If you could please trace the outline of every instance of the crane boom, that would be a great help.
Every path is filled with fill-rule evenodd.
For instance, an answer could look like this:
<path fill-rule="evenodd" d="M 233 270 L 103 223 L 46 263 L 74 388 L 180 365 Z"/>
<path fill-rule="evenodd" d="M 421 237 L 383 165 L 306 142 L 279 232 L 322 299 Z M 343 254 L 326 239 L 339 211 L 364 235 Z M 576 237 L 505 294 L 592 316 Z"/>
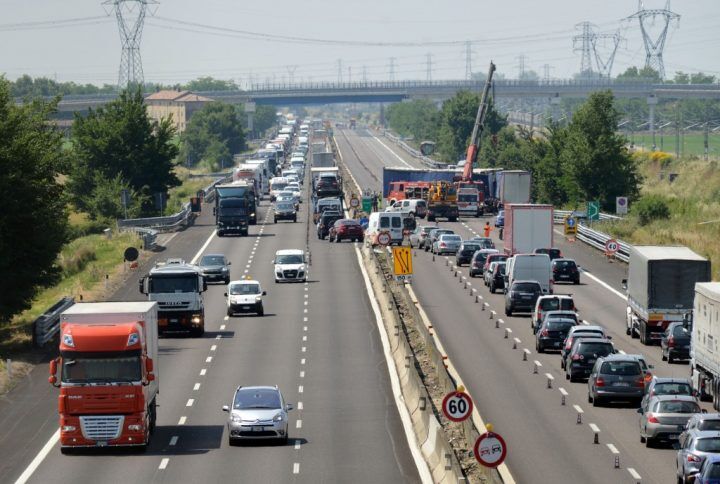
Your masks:
<path fill-rule="evenodd" d="M 466 162 L 463 171 L 463 181 L 472 181 L 472 171 L 478 155 L 480 146 L 480 141 L 489 104 L 489 93 L 492 83 L 492 78 L 496 67 L 491 61 L 486 81 L 481 98 L 471 138 L 467 151 Z"/>

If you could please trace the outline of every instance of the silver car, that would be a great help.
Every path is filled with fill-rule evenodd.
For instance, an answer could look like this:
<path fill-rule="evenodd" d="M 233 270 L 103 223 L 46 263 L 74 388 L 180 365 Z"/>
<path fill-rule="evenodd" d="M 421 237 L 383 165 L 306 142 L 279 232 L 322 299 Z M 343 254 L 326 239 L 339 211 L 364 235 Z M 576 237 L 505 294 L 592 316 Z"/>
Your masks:
<path fill-rule="evenodd" d="M 677 440 L 679 436 L 684 430 L 688 421 L 693 415 L 702 412 L 695 397 L 684 395 L 659 395 L 651 398 L 647 401 L 647 405 L 638 409 L 639 417 L 640 441 L 651 447 L 657 440 Z"/>
<path fill-rule="evenodd" d="M 720 432 L 716 431 L 702 431 L 697 429 L 693 429 L 680 435 L 677 456 L 676 455 L 677 472 L 677 482 L 689 483 L 694 481 L 694 475 L 698 473 L 703 462 L 708 455 L 720 453 Z"/>
<path fill-rule="evenodd" d="M 231 406 L 223 406 L 222 410 L 229 413 L 227 424 L 230 446 L 239 440 L 250 439 L 275 439 L 287 444 L 288 438 L 288 412 L 293 409 L 293 405 L 285 402 L 282 395 L 277 386 L 242 386 L 237 388 L 234 394 Z"/>
<path fill-rule="evenodd" d="M 616 354 L 598 358 L 588 379 L 588 402 L 596 406 L 612 400 L 630 400 L 639 403 L 643 396 L 645 390 L 644 373 L 637 358 Z"/>
<path fill-rule="evenodd" d="M 432 252 L 439 255 L 446 254 L 455 254 L 458 250 L 462 243 L 462 239 L 459 235 L 451 234 L 442 234 L 434 243 L 432 248 Z"/>

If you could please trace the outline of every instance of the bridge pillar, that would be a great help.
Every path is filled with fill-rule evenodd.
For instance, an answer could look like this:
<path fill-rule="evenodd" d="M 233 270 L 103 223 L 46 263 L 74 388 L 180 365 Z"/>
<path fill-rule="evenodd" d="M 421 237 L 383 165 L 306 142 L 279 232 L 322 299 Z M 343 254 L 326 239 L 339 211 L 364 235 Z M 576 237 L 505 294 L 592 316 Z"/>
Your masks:
<path fill-rule="evenodd" d="M 658 102 L 658 98 L 653 95 L 646 98 L 649 109 L 649 116 L 648 123 L 652 138 L 652 150 L 655 151 L 656 149 L 656 138 L 655 115 L 655 109 Z"/>
<path fill-rule="evenodd" d="M 559 112 L 559 108 L 561 101 L 559 95 L 559 93 L 555 93 L 555 95 L 550 98 L 551 109 L 551 113 L 553 122 L 558 122 L 559 116 L 558 117 Z"/>
<path fill-rule="evenodd" d="M 247 115 L 247 121 L 249 136 L 251 138 L 253 138 L 254 126 L 254 114 L 256 110 L 256 103 L 251 101 L 245 103 L 244 110 Z"/>

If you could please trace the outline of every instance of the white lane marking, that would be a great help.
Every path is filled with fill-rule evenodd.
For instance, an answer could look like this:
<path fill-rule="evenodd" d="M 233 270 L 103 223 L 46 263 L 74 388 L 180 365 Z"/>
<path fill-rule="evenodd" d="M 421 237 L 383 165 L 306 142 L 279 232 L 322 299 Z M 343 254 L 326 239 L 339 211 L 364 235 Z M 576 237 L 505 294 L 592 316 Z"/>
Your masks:
<path fill-rule="evenodd" d="M 307 287 L 305 287 L 304 290 L 307 291 L 310 289 Z"/>
<path fill-rule="evenodd" d="M 218 340 L 222 339 L 222 335 L 216 335 L 215 339 Z"/>
<path fill-rule="evenodd" d="M 304 358 L 302 359 L 301 360 L 301 365 L 305 365 L 306 359 Z"/>
<path fill-rule="evenodd" d="M 250 264 L 247 264 L 246 267 L 246 269 L 249 269 L 251 267 Z"/>
<path fill-rule="evenodd" d="M 592 274 L 584 270 L 583 269 L 582 273 L 608 290 L 617 296 L 627 302 L 627 297 L 617 290 L 612 287 L 611 286 Z"/>
<path fill-rule="evenodd" d="M 595 433 L 600 433 L 600 429 L 599 428 L 596 424 L 592 423 L 590 423 L 589 426 L 591 430 Z"/>
<path fill-rule="evenodd" d="M 302 385 L 301 384 L 298 388 L 298 393 L 303 393 L 304 389 Z"/>
<path fill-rule="evenodd" d="M 568 392 L 562 387 L 559 388 L 560 393 L 564 396 L 568 396 Z"/>
<path fill-rule="evenodd" d="M 301 401 L 299 401 L 298 404 L 298 410 L 303 410 L 304 408 L 303 402 Z"/>
<path fill-rule="evenodd" d="M 573 405 L 573 407 L 576 411 L 576 412 L 581 414 L 584 413 L 583 409 L 578 405 Z"/>
<path fill-rule="evenodd" d="M 299 418 L 296 422 L 296 428 L 298 429 L 302 428 L 302 420 L 300 419 Z"/>
<path fill-rule="evenodd" d="M 306 347 L 303 346 L 301 349 L 301 352 L 306 352 Z"/>
<path fill-rule="evenodd" d="M 303 314 L 307 314 L 308 313 L 308 309 L 306 307 L 303 312 L 305 313 Z"/>
<path fill-rule="evenodd" d="M 210 363 L 212 360 L 212 356 L 208 356 L 206 359 L 206 362 Z"/>
<path fill-rule="evenodd" d="M 225 330 L 226 326 L 226 324 L 225 326 L 224 324 L 220 326 L 220 330 Z"/>
<path fill-rule="evenodd" d="M 226 315 L 224 318 L 225 321 L 228 321 L 229 320 L 229 316 Z M 221 329 L 224 329 L 224 326 L 221 326 Z"/>
<path fill-rule="evenodd" d="M 306 294 L 305 293 L 304 298 L 308 298 L 309 296 L 310 295 Z"/>
<path fill-rule="evenodd" d="M 638 473 L 634 468 L 629 468 L 627 469 L 633 479 L 640 480 L 642 479 L 640 475 Z"/>
<path fill-rule="evenodd" d="M 409 168 L 413 168 L 413 166 L 408 163 L 401 157 L 390 148 L 378 138 L 371 134 L 372 137 L 379 143 L 384 147 L 394 156 L 402 163 Z"/>
<path fill-rule="evenodd" d="M 216 234 L 216 230 L 213 230 L 213 231 L 203 245 L 191 260 L 190 262 L 191 264 L 195 264 L 205 250 L 211 242 L 213 238 Z"/>
<path fill-rule="evenodd" d="M 303 329 L 303 331 L 307 332 L 307 326 L 304 326 Z"/>
<path fill-rule="evenodd" d="M 295 450 L 299 450 L 301 446 L 301 441 L 299 440 L 295 440 L 295 442 L 294 446 Z"/>
<path fill-rule="evenodd" d="M 617 454 L 621 453 L 619 451 L 613 444 L 609 443 L 610 444 L 606 444 L 606 445 L 611 452 L 613 454 Z"/>
<path fill-rule="evenodd" d="M 293 464 L 293 474 L 299 474 L 300 470 L 300 464 L 296 462 L 296 463 Z"/>
<path fill-rule="evenodd" d="M 175 446 L 177 444 L 179 436 L 173 436 L 170 441 L 169 445 L 171 446 Z"/>
<path fill-rule="evenodd" d="M 589 322 L 586 320 L 582 320 L 582 324 L 585 325 L 589 325 Z"/>
<path fill-rule="evenodd" d="M 304 301 L 304 305 L 308 306 L 306 305 L 308 305 L 308 301 Z"/>
<path fill-rule="evenodd" d="M 162 470 L 166 469 L 169 463 L 170 458 L 163 458 L 160 463 L 158 469 Z"/>
<path fill-rule="evenodd" d="M 38 453 L 15 482 L 15 484 L 22 484 L 26 483 L 49 453 L 54 449 L 60 437 L 60 430 L 59 427 Z"/>
<path fill-rule="evenodd" d="M 205 376 L 207 371 L 207 370 L 203 368 L 200 372 L 200 376 Z"/>
<path fill-rule="evenodd" d="M 307 336 L 303 336 L 302 340 L 305 341 L 307 341 Z"/>
<path fill-rule="evenodd" d="M 178 425 L 184 425 L 186 423 L 187 419 L 187 417 L 185 416 L 181 416 L 178 422 Z"/>
<path fill-rule="evenodd" d="M 186 407 L 190 407 L 193 406 L 194 403 L 194 399 L 188 399 L 187 404 L 186 402 Z"/>
<path fill-rule="evenodd" d="M 305 371 L 300 371 L 299 377 L 302 378 L 306 377 L 305 376 Z"/>
<path fill-rule="evenodd" d="M 210 349 L 210 351 L 216 351 L 217 347 L 217 345 L 212 345 Z"/>
<path fill-rule="evenodd" d="M 200 388 L 201 384 L 199 383 L 195 383 L 193 389 L 193 391 L 198 391 Z"/>

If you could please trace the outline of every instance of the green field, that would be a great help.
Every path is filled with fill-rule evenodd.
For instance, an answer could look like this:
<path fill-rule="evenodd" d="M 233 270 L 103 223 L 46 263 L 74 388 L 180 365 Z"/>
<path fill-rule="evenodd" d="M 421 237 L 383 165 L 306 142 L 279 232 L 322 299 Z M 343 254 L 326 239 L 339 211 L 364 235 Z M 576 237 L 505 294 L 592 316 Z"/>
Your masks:
<path fill-rule="evenodd" d="M 679 144 L 680 156 L 704 156 L 704 134 L 701 132 L 689 132 L 681 135 Z M 676 153 L 677 140 L 674 130 L 667 129 L 663 133 L 657 132 L 655 140 L 657 150 L 673 154 Z M 623 132 L 628 138 L 630 142 L 634 142 L 635 146 L 649 151 L 652 147 L 652 135 L 648 132 L 627 133 Z M 716 159 L 720 158 L 720 132 L 710 133 L 708 137 L 708 150 L 710 158 Z"/>

